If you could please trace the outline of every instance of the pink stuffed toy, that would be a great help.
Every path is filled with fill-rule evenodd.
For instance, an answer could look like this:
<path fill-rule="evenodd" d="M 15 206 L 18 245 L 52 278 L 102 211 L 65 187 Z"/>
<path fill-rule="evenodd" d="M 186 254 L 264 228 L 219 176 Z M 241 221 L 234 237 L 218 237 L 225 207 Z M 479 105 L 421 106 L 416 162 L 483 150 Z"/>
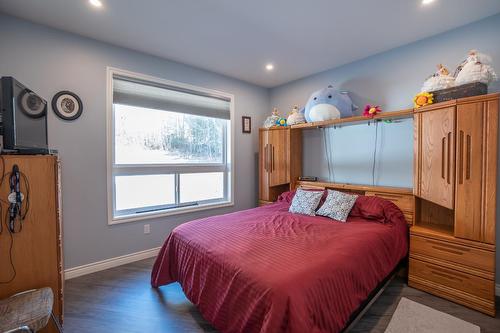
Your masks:
<path fill-rule="evenodd" d="M 364 109 L 363 116 L 372 118 L 377 114 L 381 112 L 382 112 L 380 106 L 376 106 L 366 105 Z"/>

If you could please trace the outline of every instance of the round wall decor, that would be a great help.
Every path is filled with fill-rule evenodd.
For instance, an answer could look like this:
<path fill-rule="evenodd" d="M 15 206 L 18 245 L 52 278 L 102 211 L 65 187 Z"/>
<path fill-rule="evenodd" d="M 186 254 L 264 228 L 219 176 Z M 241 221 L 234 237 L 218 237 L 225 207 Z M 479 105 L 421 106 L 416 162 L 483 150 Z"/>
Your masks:
<path fill-rule="evenodd" d="M 53 110 L 58 117 L 64 120 L 74 120 L 80 117 L 83 111 L 83 104 L 81 100 L 75 93 L 68 91 L 59 91 L 52 99 L 52 106 Z"/>
<path fill-rule="evenodd" d="M 26 88 L 20 95 L 19 104 L 21 111 L 31 118 L 39 118 L 46 115 L 47 102 L 33 92 Z"/>

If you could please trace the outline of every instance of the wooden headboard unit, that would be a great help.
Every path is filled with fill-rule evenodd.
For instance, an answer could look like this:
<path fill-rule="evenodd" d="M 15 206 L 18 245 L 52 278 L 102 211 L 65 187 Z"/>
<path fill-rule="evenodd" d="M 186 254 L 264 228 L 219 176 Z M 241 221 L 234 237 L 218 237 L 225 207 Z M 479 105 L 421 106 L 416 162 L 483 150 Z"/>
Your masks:
<path fill-rule="evenodd" d="M 358 185 L 337 183 L 319 182 L 297 181 L 295 186 L 298 187 L 312 189 L 329 189 L 369 196 L 378 196 L 393 202 L 401 209 L 404 214 L 408 224 L 412 225 L 414 220 L 415 202 L 412 188 L 381 187 L 379 186 L 374 186 Z"/>

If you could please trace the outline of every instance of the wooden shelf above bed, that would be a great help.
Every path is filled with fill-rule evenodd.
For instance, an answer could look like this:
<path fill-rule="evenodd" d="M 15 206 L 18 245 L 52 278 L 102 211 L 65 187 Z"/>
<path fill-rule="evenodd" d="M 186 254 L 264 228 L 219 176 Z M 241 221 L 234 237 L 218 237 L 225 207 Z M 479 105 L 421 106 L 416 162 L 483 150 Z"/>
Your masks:
<path fill-rule="evenodd" d="M 299 124 L 290 126 L 291 129 L 307 129 L 327 127 L 341 125 L 359 123 L 364 123 L 377 120 L 381 121 L 384 120 L 391 120 L 408 118 L 412 118 L 414 113 L 413 109 L 406 109 L 404 110 L 387 112 L 383 112 L 379 114 L 372 118 L 370 118 L 363 116 L 357 116 L 337 119 L 324 121 L 315 122 Z"/>
<path fill-rule="evenodd" d="M 319 188 L 341 189 L 346 190 L 352 191 L 369 192 L 379 192 L 391 194 L 398 194 L 413 195 L 413 189 L 411 188 L 388 187 L 380 186 L 360 185 L 344 183 L 336 183 L 316 181 L 298 181 L 297 184 L 302 187 Z"/>

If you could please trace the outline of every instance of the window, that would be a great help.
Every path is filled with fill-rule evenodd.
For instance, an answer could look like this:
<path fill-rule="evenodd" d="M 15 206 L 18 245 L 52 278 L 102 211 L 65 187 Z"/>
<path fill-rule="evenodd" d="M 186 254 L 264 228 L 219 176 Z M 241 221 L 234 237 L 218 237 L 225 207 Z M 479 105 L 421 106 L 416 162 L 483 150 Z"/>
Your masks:
<path fill-rule="evenodd" d="M 108 97 L 111 101 L 108 110 L 108 192 L 110 220 L 111 224 L 151 217 L 223 206 L 232 204 L 231 152 L 232 142 L 231 118 L 232 108 L 232 96 L 226 94 L 158 79 L 114 69 L 108 69 Z"/>

